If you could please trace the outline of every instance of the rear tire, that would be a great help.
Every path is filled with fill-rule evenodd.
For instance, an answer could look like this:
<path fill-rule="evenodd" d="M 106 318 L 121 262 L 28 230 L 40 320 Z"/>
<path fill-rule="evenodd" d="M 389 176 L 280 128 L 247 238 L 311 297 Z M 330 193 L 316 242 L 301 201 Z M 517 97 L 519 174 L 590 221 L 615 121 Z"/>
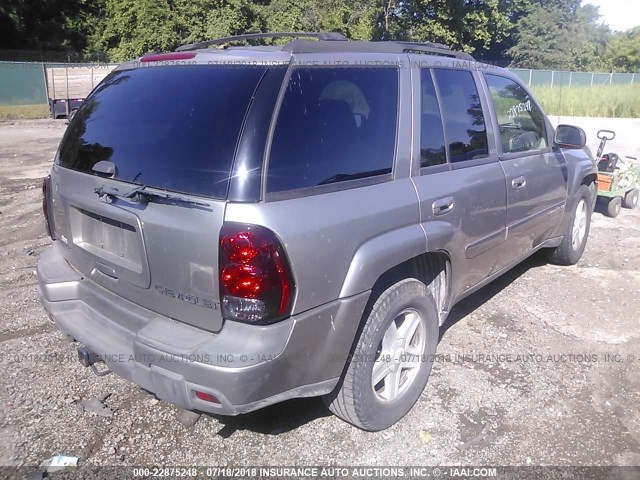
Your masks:
<path fill-rule="evenodd" d="M 639 201 L 640 195 L 640 189 L 636 188 L 628 192 L 625 197 L 623 207 L 629 209 L 633 209 L 637 207 Z"/>
<path fill-rule="evenodd" d="M 622 204 L 622 197 L 614 197 L 609 200 L 607 207 L 606 215 L 612 218 L 616 218 L 620 212 Z"/>
<path fill-rule="evenodd" d="M 432 366 L 437 345 L 439 330 L 438 311 L 434 300 L 426 285 L 415 279 L 405 279 L 388 288 L 378 297 L 369 314 L 355 348 L 349 360 L 344 374 L 335 390 L 323 399 L 333 413 L 347 422 L 366 431 L 379 431 L 390 427 L 407 414 L 419 398 L 427 382 Z"/>
<path fill-rule="evenodd" d="M 568 230 L 563 237 L 562 241 L 559 246 L 552 250 L 548 260 L 554 264 L 563 265 L 575 265 L 581 258 L 585 249 L 590 229 L 591 216 L 593 211 L 592 205 L 593 199 L 593 194 L 586 185 L 581 185 L 577 194 L 577 200 L 569 226 Z"/>

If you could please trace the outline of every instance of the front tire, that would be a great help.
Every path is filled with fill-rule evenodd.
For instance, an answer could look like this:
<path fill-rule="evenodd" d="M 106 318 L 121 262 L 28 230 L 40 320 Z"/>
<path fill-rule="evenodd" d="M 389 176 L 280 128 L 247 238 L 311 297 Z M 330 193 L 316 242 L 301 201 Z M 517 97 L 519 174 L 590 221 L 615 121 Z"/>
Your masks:
<path fill-rule="evenodd" d="M 640 194 L 640 189 L 636 188 L 628 192 L 625 197 L 623 206 L 628 209 L 635 209 L 638 205 Z"/>
<path fill-rule="evenodd" d="M 552 251 L 549 260 L 553 263 L 560 265 L 575 265 L 581 258 L 585 250 L 590 228 L 592 210 L 592 194 L 587 186 L 583 185 L 578 189 L 576 206 L 574 208 L 573 214 L 568 231 L 564 236 L 560 245 Z"/>
<path fill-rule="evenodd" d="M 423 283 L 415 279 L 405 279 L 388 288 L 377 299 L 370 312 L 342 378 L 335 390 L 324 398 L 331 412 L 345 421 L 367 431 L 379 431 L 390 427 L 406 415 L 417 401 L 425 387 L 431 370 L 437 345 L 439 326 L 437 307 L 432 295 Z"/>

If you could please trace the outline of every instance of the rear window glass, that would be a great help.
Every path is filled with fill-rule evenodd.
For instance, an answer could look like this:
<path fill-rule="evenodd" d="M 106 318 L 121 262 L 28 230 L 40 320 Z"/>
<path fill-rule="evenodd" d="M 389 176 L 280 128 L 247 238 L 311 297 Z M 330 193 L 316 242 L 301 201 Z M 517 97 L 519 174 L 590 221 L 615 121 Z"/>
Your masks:
<path fill-rule="evenodd" d="M 445 124 L 447 139 L 449 144 L 451 163 L 482 158 L 488 157 L 488 144 L 484 116 L 477 88 L 471 72 L 462 70 L 436 69 L 434 73 L 437 81 Z"/>
<path fill-rule="evenodd" d="M 393 68 L 300 68 L 293 71 L 284 96 L 275 128 L 268 165 L 267 192 L 271 193 L 310 187 L 391 173 L 395 147 L 398 95 L 398 70 Z"/>
<path fill-rule="evenodd" d="M 59 163 L 65 167 L 89 173 L 97 162 L 106 160 L 114 163 L 116 167 L 115 179 L 175 191 L 216 198 L 226 197 L 233 156 L 245 115 L 254 91 L 266 69 L 250 67 L 193 65 L 183 66 L 149 67 L 113 72 L 84 103 L 70 123 L 60 148 Z"/>

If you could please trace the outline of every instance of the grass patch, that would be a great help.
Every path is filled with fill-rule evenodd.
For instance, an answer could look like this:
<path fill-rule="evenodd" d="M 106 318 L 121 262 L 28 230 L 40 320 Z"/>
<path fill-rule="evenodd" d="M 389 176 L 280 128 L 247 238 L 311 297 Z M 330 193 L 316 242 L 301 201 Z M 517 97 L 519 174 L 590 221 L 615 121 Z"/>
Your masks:
<path fill-rule="evenodd" d="M 531 87 L 535 98 L 542 104 L 543 108 L 548 115 L 597 117 L 620 118 L 640 118 L 640 84 L 636 85 L 623 85 L 575 87 Z"/>
<path fill-rule="evenodd" d="M 50 117 L 50 112 L 47 104 L 42 104 L 40 105 L 0 105 L 0 120 L 15 119 L 33 119 L 46 118 Z"/>
<path fill-rule="evenodd" d="M 635 85 L 588 86 L 582 87 L 531 87 L 537 101 L 541 103 L 547 115 L 622 118 L 640 118 L 640 84 Z M 28 119 L 49 118 L 51 114 L 47 104 L 39 105 L 0 105 L 0 120 L 13 119 Z"/>

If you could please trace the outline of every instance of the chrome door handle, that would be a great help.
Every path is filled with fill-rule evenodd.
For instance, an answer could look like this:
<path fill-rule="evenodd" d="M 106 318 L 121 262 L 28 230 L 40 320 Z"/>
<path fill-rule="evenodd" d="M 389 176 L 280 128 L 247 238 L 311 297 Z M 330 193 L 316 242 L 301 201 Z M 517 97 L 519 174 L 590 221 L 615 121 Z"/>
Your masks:
<path fill-rule="evenodd" d="M 433 214 L 437 216 L 439 215 L 443 215 L 450 212 L 454 209 L 455 205 L 454 198 L 452 197 L 447 197 L 434 201 L 432 205 Z"/>
<path fill-rule="evenodd" d="M 516 190 L 519 190 L 525 187 L 527 182 L 526 183 L 526 178 L 523 176 L 519 176 L 521 177 L 514 178 L 511 183 L 512 184 L 512 188 Z"/>

